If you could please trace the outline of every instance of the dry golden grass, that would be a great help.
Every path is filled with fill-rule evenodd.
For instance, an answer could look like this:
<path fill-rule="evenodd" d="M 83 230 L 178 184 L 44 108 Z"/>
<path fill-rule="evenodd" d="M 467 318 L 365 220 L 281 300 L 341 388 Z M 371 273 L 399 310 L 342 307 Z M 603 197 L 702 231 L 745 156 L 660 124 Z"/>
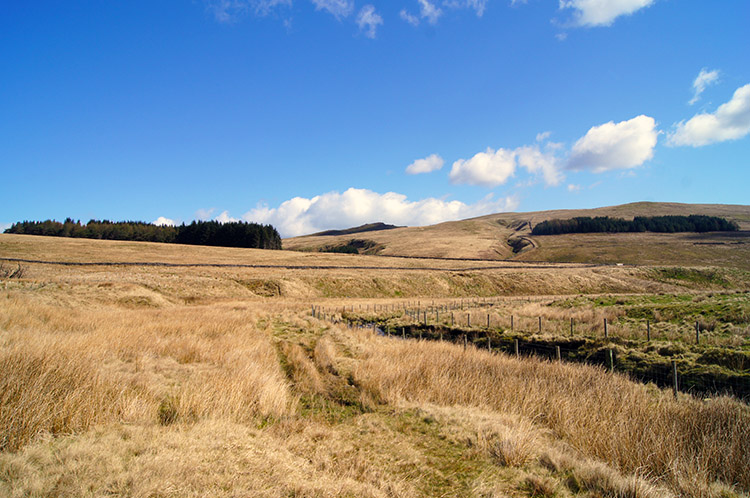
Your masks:
<path fill-rule="evenodd" d="M 446 344 L 388 339 L 310 317 L 310 305 L 393 304 L 411 300 L 447 302 L 458 296 L 514 290 L 621 289 L 627 291 L 669 288 L 632 269 L 514 270 L 510 272 L 368 272 L 349 270 L 298 270 L 186 267 L 61 267 L 29 264 L 27 279 L 0 282 L 0 496 L 343 496 L 406 497 L 429 496 L 565 497 L 740 496 L 748 491 L 748 408 L 728 399 L 702 401 L 670 395 L 587 367 L 506 358 Z M 61 241 L 1 236 L 0 257 L 19 257 L 30 253 L 71 260 L 179 260 L 199 263 L 202 257 L 236 263 L 251 255 L 259 262 L 290 255 L 194 248 L 78 241 Z M 540 312 L 539 301 L 511 303 L 531 314 Z M 405 296 L 394 299 L 394 288 Z"/>
<path fill-rule="evenodd" d="M 625 472 L 648 476 L 694 496 L 709 496 L 701 490 L 716 480 L 738 484 L 744 489 L 750 489 L 750 408 L 726 398 L 706 402 L 685 397 L 676 402 L 669 393 L 646 388 L 617 375 L 609 375 L 597 368 L 560 363 L 550 363 L 532 359 L 518 360 L 470 348 L 466 350 L 450 344 L 415 341 L 390 341 L 374 338 L 369 341 L 368 356 L 356 372 L 358 381 L 368 390 L 390 403 L 408 402 L 469 406 L 523 417 L 547 428 L 585 456 L 602 460 Z"/>

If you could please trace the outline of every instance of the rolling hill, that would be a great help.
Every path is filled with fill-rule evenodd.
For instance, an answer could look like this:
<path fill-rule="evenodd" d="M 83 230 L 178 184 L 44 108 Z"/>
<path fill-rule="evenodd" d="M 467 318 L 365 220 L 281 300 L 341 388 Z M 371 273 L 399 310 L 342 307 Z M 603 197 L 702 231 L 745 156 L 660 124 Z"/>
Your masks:
<path fill-rule="evenodd" d="M 693 204 L 639 202 L 593 209 L 559 210 L 519 213 L 499 213 L 461 221 L 449 222 L 423 227 L 406 227 L 333 235 L 316 234 L 286 239 L 282 242 L 284 249 L 300 251 L 319 251 L 331 247 L 347 245 L 352 239 L 373 241 L 379 255 L 388 256 L 562 262 L 706 265 L 750 269 L 750 205 Z M 552 219 L 565 219 L 582 216 L 606 216 L 630 219 L 636 216 L 687 215 L 693 214 L 717 216 L 737 222 L 740 227 L 740 232 L 699 234 L 693 233 L 667 234 L 658 233 L 574 234 L 547 236 L 531 236 L 531 227 L 542 221 Z"/>

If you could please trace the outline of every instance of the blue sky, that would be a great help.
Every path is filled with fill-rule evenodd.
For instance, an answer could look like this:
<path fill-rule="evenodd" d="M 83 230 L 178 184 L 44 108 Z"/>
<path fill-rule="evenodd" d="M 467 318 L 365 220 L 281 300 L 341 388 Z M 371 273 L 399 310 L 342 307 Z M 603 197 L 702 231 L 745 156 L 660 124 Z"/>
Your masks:
<path fill-rule="evenodd" d="M 497 212 L 596 207 L 645 200 L 699 203 L 748 204 L 750 179 L 750 3 L 745 0 L 401 0 L 388 2 L 351 0 L 132 0 L 128 1 L 4 2 L 0 11 L 0 162 L 4 187 L 0 203 L 0 227 L 21 220 L 56 218 L 189 222 L 194 219 L 245 220 L 274 224 L 286 236 L 380 221 L 404 225 L 421 225 Z"/>

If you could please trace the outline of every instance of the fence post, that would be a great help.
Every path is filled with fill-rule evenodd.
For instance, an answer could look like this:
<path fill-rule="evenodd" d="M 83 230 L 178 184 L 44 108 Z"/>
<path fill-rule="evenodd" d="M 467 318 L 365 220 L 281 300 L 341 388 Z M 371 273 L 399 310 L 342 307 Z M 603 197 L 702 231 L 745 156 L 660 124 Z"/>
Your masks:
<path fill-rule="evenodd" d="M 677 398 L 678 396 L 678 382 L 677 365 L 676 360 L 672 360 L 673 370 L 673 383 L 674 397 Z"/>
<path fill-rule="evenodd" d="M 606 340 L 609 337 L 608 334 L 607 318 L 604 318 L 604 336 Z"/>
<path fill-rule="evenodd" d="M 514 341 L 514 348 L 515 354 L 518 359 L 519 356 L 519 342 L 517 338 Z"/>
<path fill-rule="evenodd" d="M 451 327 L 453 327 L 455 323 L 455 319 L 454 312 L 451 312 Z"/>
<path fill-rule="evenodd" d="M 489 330 L 490 326 L 490 314 L 488 314 L 487 317 L 487 327 Z"/>
<path fill-rule="evenodd" d="M 487 339 L 488 351 L 492 352 L 491 351 L 491 338 L 489 332 L 487 334 Z"/>
<path fill-rule="evenodd" d="M 538 317 L 539 328 L 539 332 L 541 335 L 542 329 L 542 320 L 541 316 Z"/>
<path fill-rule="evenodd" d="M 463 337 L 464 341 L 464 350 L 468 349 L 467 348 L 467 337 L 465 333 Z"/>
<path fill-rule="evenodd" d="M 698 321 L 697 320 L 695 324 L 696 340 L 696 344 L 699 344 L 700 340 L 700 326 Z"/>
<path fill-rule="evenodd" d="M 571 338 L 574 334 L 574 320 L 572 316 L 570 319 L 570 332 Z"/>
<path fill-rule="evenodd" d="M 560 362 L 561 362 L 561 349 L 559 345 L 557 345 L 556 348 L 556 353 L 557 361 Z"/>
<path fill-rule="evenodd" d="M 612 349 L 608 349 L 608 354 L 609 368 L 611 373 L 613 373 L 614 370 L 613 353 Z"/>
<path fill-rule="evenodd" d="M 510 327 L 511 329 L 511 333 L 515 332 L 514 331 L 514 318 L 512 314 L 511 317 L 511 323 Z"/>
<path fill-rule="evenodd" d="M 650 320 L 647 319 L 647 342 L 650 342 L 651 338 L 650 327 Z"/>
<path fill-rule="evenodd" d="M 467 313 L 467 327 L 471 328 L 469 327 L 471 326 L 470 324 L 470 313 Z"/>
<path fill-rule="evenodd" d="M 402 339 L 405 339 L 405 327 L 402 327 Z"/>

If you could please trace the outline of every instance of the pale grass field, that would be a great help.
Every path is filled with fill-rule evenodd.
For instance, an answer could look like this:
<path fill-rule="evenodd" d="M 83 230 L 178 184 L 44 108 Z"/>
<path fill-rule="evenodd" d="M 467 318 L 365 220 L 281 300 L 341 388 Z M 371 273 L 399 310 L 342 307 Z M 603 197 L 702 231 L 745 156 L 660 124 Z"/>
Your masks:
<path fill-rule="evenodd" d="M 28 264 L 28 278 L 0 283 L 0 496 L 332 496 L 631 497 L 692 496 L 721 498 L 746 495 L 750 490 L 750 409 L 728 398 L 703 401 L 640 385 L 596 368 L 505 357 L 447 344 L 393 339 L 311 318 L 310 305 L 380 304 L 453 299 L 477 289 L 490 291 L 505 281 L 469 272 L 463 276 L 415 273 L 378 275 L 347 270 L 295 271 L 204 268 L 58 267 Z M 552 288 L 561 293 L 577 283 L 603 293 L 614 287 L 642 291 L 669 285 L 651 282 L 632 268 L 590 272 L 575 268 L 567 276 L 530 269 L 528 286 Z M 115 243 L 64 245 L 62 250 L 45 240 L 37 253 L 102 261 L 131 248 Z M 176 248 L 146 244 L 143 255 L 133 248 L 132 259 L 168 260 L 180 252 L 184 261 L 199 260 L 209 248 Z M 513 304 L 538 313 L 537 303 Z M 0 256 L 23 257 L 5 246 Z M 394 298 L 392 291 L 397 285 L 404 297 Z"/>

